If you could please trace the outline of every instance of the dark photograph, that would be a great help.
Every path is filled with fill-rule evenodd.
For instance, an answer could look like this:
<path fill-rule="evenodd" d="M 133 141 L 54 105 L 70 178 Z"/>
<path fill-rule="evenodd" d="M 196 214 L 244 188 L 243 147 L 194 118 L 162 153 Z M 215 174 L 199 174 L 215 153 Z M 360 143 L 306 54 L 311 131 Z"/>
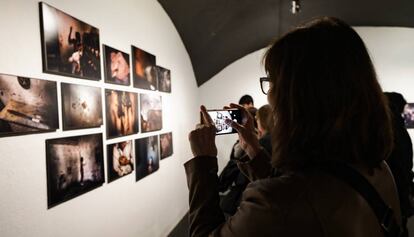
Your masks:
<path fill-rule="evenodd" d="M 161 159 L 163 159 L 169 157 L 173 154 L 173 147 L 172 132 L 168 132 L 170 133 L 161 134 L 159 139 L 160 141 L 160 155 Z"/>
<path fill-rule="evenodd" d="M 403 116 L 406 128 L 414 128 L 414 103 L 407 103 L 404 108 Z"/>
<path fill-rule="evenodd" d="M 105 82 L 114 84 L 130 86 L 130 62 L 128 54 L 110 47 L 103 44 L 104 60 L 104 69 Z"/>
<path fill-rule="evenodd" d="M 113 181 L 119 178 L 129 174 L 134 170 L 134 154 L 131 140 L 125 141 L 113 144 L 107 145 L 107 167 L 108 183 Z"/>
<path fill-rule="evenodd" d="M 158 90 L 162 92 L 166 92 L 171 93 L 171 74 L 170 70 L 167 69 L 159 66 L 156 67 L 158 83 Z"/>
<path fill-rule="evenodd" d="M 157 81 L 156 60 L 155 56 L 141 49 L 132 46 L 133 73 L 133 87 L 137 88 L 149 90 L 157 90 L 158 88 Z"/>
<path fill-rule="evenodd" d="M 63 128 L 65 130 L 85 128 L 89 128 L 98 127 L 103 124 L 102 112 L 102 108 L 101 89 L 97 87 L 94 87 L 79 85 L 64 83 L 61 84 L 62 98 L 62 106 Z"/>
<path fill-rule="evenodd" d="M 57 87 L 56 82 L 31 78 L 0 74 L 0 137 L 7 136 L 21 135 L 41 132 L 54 131 L 59 128 L 57 97 Z"/>
<path fill-rule="evenodd" d="M 84 79 L 97 80 L 101 80 L 100 59 L 100 54 L 99 31 L 98 29 L 59 10 L 45 3 L 39 2 L 40 12 L 41 38 L 42 44 L 43 66 L 43 72 L 67 76 L 76 77 Z"/>
<path fill-rule="evenodd" d="M 93 134 L 90 135 L 70 137 L 46 140 L 47 187 L 48 193 L 48 208 L 52 207 L 87 192 L 100 186 L 104 183 L 104 170 L 103 155 L 102 134 Z"/>
<path fill-rule="evenodd" d="M 160 95 L 148 94 L 140 94 L 140 109 L 141 127 L 141 131 L 144 132 L 148 132 L 160 130 L 162 129 L 162 102 L 161 97 Z"/>
<path fill-rule="evenodd" d="M 159 168 L 159 157 L 158 140 L 158 136 L 157 135 L 135 140 L 136 168 L 136 181 L 137 181 L 158 170 Z"/>
<path fill-rule="evenodd" d="M 107 137 L 108 139 L 123 136 L 134 134 L 138 133 L 138 130 L 137 93 L 105 89 L 106 107 L 106 115 Z"/>

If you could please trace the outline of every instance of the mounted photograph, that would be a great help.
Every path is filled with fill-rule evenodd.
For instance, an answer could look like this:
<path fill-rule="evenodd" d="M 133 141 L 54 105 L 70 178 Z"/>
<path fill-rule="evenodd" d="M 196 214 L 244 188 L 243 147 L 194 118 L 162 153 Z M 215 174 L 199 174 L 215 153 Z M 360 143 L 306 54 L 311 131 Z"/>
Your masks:
<path fill-rule="evenodd" d="M 92 128 L 101 126 L 103 124 L 102 109 L 101 88 L 95 87 L 87 86 L 65 83 L 61 83 L 62 105 L 62 110 L 63 130 L 79 129 L 84 128 Z"/>
<path fill-rule="evenodd" d="M 131 82 L 130 75 L 130 63 L 129 54 L 123 52 L 113 48 L 106 45 L 103 45 L 104 68 L 104 72 L 105 82 L 108 83 L 122 85 L 129 86 Z"/>
<path fill-rule="evenodd" d="M 107 179 L 108 183 L 118 179 L 131 173 L 134 169 L 134 160 L 135 158 L 132 144 L 132 140 L 128 140 L 130 141 L 125 141 L 113 144 L 107 145 Z"/>
<path fill-rule="evenodd" d="M 135 141 L 136 167 L 136 182 L 143 178 L 153 173 L 159 169 L 159 160 L 158 135 L 137 139 Z"/>
<path fill-rule="evenodd" d="M 150 94 L 140 94 L 140 112 L 141 126 L 141 130 L 144 134 L 144 132 L 148 132 L 160 130 L 162 129 L 162 99 L 160 95 Z"/>
<path fill-rule="evenodd" d="M 138 133 L 139 130 L 138 125 L 138 114 L 137 93 L 107 89 L 105 90 L 106 110 L 106 119 L 107 139 L 134 134 Z"/>
<path fill-rule="evenodd" d="M 159 143 L 160 141 L 160 155 L 161 159 L 163 159 L 169 157 L 173 154 L 173 147 L 172 132 L 170 132 L 168 133 L 160 134 Z"/>
<path fill-rule="evenodd" d="M 164 68 L 160 66 L 156 66 L 157 75 L 158 85 L 158 90 L 162 92 L 172 93 L 171 92 L 171 73 L 169 69 Z"/>
<path fill-rule="evenodd" d="M 48 208 L 50 208 L 101 186 L 104 182 L 104 170 L 103 153 L 102 134 L 93 134 L 88 135 L 51 139 L 46 140 L 46 156 L 47 178 Z"/>
<path fill-rule="evenodd" d="M 156 57 L 153 55 L 145 51 L 134 46 L 132 46 L 131 51 L 132 49 L 133 79 L 133 87 L 137 88 L 149 90 L 156 90 L 158 89 L 156 65 Z"/>
<path fill-rule="evenodd" d="M 56 131 L 59 127 L 57 93 L 57 86 L 56 82 L 52 81 L 2 74 L 0 74 L 0 137 L 20 135 L 35 133 Z"/>
<path fill-rule="evenodd" d="M 41 38 L 42 47 L 43 72 L 65 76 L 75 77 L 83 79 L 96 80 L 101 80 L 100 48 L 99 31 L 98 29 L 70 15 L 43 2 L 39 2 L 40 16 Z"/>

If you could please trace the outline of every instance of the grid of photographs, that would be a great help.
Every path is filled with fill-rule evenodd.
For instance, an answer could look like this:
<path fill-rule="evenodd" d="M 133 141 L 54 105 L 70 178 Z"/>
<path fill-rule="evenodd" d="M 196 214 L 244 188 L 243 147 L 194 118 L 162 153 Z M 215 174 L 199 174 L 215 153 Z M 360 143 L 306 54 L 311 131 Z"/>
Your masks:
<path fill-rule="evenodd" d="M 113 144 L 107 145 L 107 172 L 108 182 L 111 182 L 119 178 L 127 175 L 133 172 L 134 168 L 134 161 L 135 157 L 131 139 L 127 141 L 125 141 Z"/>
<path fill-rule="evenodd" d="M 159 136 L 155 135 L 153 136 L 137 139 L 135 141 L 136 167 L 136 182 L 143 178 L 153 173 L 159 169 L 159 159 L 158 137 Z"/>
<path fill-rule="evenodd" d="M 137 93 L 105 89 L 106 107 L 106 117 L 107 135 L 107 139 L 112 138 L 134 134 L 138 133 L 138 118 Z"/>
<path fill-rule="evenodd" d="M 161 159 L 167 158 L 173 154 L 173 147 L 172 132 L 167 133 L 161 134 L 160 135 L 159 141 L 160 143 L 160 155 Z"/>
<path fill-rule="evenodd" d="M 98 127 L 103 124 L 102 109 L 101 88 L 64 83 L 61 84 L 62 102 L 62 106 L 63 128 L 65 130 L 85 128 L 89 128 Z"/>
<path fill-rule="evenodd" d="M 130 84 L 130 62 L 128 54 L 118 50 L 110 47 L 106 45 L 103 45 L 104 59 L 104 68 L 105 82 L 108 83 L 129 86 Z"/>
<path fill-rule="evenodd" d="M 140 112 L 141 126 L 141 130 L 144 134 L 144 132 L 148 132 L 160 130 L 162 129 L 162 100 L 160 95 L 150 94 L 140 94 Z"/>
<path fill-rule="evenodd" d="M 145 51 L 134 46 L 132 46 L 131 51 L 132 49 L 133 77 L 133 87 L 137 88 L 149 90 L 156 90 L 158 89 L 156 65 L 156 57 L 153 55 Z"/>
<path fill-rule="evenodd" d="M 98 29 L 44 2 L 40 2 L 39 7 L 43 72 L 58 75 L 91 80 L 85 85 L 61 82 L 60 85 L 63 131 L 78 129 L 97 128 L 103 126 L 103 96 L 105 101 L 105 115 L 106 140 L 139 133 L 143 133 L 161 130 L 163 126 L 162 105 L 162 95 L 151 92 L 147 94 L 140 93 L 140 103 L 138 107 L 138 93 L 105 88 L 105 94 L 101 95 L 103 88 L 96 83 L 101 79 L 100 46 L 100 35 Z M 46 139 L 47 203 L 50 208 L 101 186 L 105 181 L 104 154 L 103 150 L 104 142 L 102 133 L 73 136 Z M 0 137 L 55 131 L 59 129 L 58 96 L 58 82 L 10 75 L 0 73 Z M 156 56 L 131 45 L 131 61 L 129 54 L 103 44 L 104 81 L 114 86 L 124 86 L 134 90 L 139 89 L 171 93 L 171 70 L 156 65 Z M 160 160 L 172 156 L 173 152 L 172 132 L 147 137 L 106 144 L 107 158 L 106 178 L 109 183 L 134 172 L 137 181 L 159 170 Z"/>
<path fill-rule="evenodd" d="M 19 135 L 51 131 L 54 131 L 59 128 L 58 115 L 57 90 L 57 86 L 56 82 L 17 76 L 2 74 L 0 74 L 0 137 L 5 136 Z"/>
<path fill-rule="evenodd" d="M 89 135 L 60 138 L 46 140 L 46 155 L 47 177 L 48 199 L 48 208 L 50 208 L 75 197 L 101 186 L 104 182 L 104 174 L 103 151 L 102 134 L 93 134 Z"/>
<path fill-rule="evenodd" d="M 101 79 L 100 51 L 99 34 L 99 30 L 92 26 L 65 13 L 41 1 L 39 4 L 40 13 L 41 35 L 43 62 L 43 71 L 49 73 L 80 78 L 84 79 L 97 80 Z"/>

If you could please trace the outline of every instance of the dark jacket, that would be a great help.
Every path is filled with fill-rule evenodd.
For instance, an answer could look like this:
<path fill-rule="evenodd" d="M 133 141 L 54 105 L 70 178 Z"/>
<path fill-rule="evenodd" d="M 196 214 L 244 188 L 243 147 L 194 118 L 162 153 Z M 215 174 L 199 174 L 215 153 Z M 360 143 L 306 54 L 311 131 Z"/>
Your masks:
<path fill-rule="evenodd" d="M 327 174 L 311 169 L 305 172 L 286 173 L 281 176 L 273 178 L 269 177 L 272 171 L 267 153 L 263 150 L 252 161 L 238 165 L 252 181 L 246 188 L 239 208 L 235 215 L 225 221 L 223 214 L 219 206 L 219 197 L 217 191 L 217 159 L 213 157 L 196 157 L 185 164 L 189 194 L 190 207 L 189 214 L 191 236 L 235 236 L 239 237 L 248 236 L 351 236 L 355 237 L 364 236 L 383 236 L 378 221 L 370 207 L 362 197 L 348 185 Z M 358 169 L 377 190 L 384 200 L 395 212 L 396 219 L 400 224 L 400 214 L 397 194 L 393 179 L 388 167 L 384 162 L 379 169 L 375 169 L 374 173 L 370 175 L 362 169 Z"/>
<path fill-rule="evenodd" d="M 242 195 L 247 186 L 250 181 L 248 179 L 239 169 L 236 160 L 243 158 L 247 155 L 240 146 L 239 141 L 237 141 L 233 146 L 230 157 L 230 159 L 227 164 L 224 168 L 219 176 L 218 188 L 220 195 L 220 206 L 223 212 L 228 216 L 234 215 L 240 203 Z M 271 155 L 271 140 L 270 133 L 266 133 L 260 140 L 259 138 L 259 144 Z"/>

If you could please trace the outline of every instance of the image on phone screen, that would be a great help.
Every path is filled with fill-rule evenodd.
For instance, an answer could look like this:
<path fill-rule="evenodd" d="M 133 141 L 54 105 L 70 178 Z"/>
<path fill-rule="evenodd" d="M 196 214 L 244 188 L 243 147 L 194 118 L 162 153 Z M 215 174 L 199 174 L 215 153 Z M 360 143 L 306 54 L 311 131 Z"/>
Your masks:
<path fill-rule="evenodd" d="M 242 122 L 242 118 L 240 110 L 236 109 L 232 109 L 228 110 L 209 110 L 207 111 L 214 123 L 217 130 L 216 134 L 219 135 L 235 133 L 238 132 L 230 126 L 225 123 L 225 119 L 230 119 L 236 122 L 240 123 Z"/>

